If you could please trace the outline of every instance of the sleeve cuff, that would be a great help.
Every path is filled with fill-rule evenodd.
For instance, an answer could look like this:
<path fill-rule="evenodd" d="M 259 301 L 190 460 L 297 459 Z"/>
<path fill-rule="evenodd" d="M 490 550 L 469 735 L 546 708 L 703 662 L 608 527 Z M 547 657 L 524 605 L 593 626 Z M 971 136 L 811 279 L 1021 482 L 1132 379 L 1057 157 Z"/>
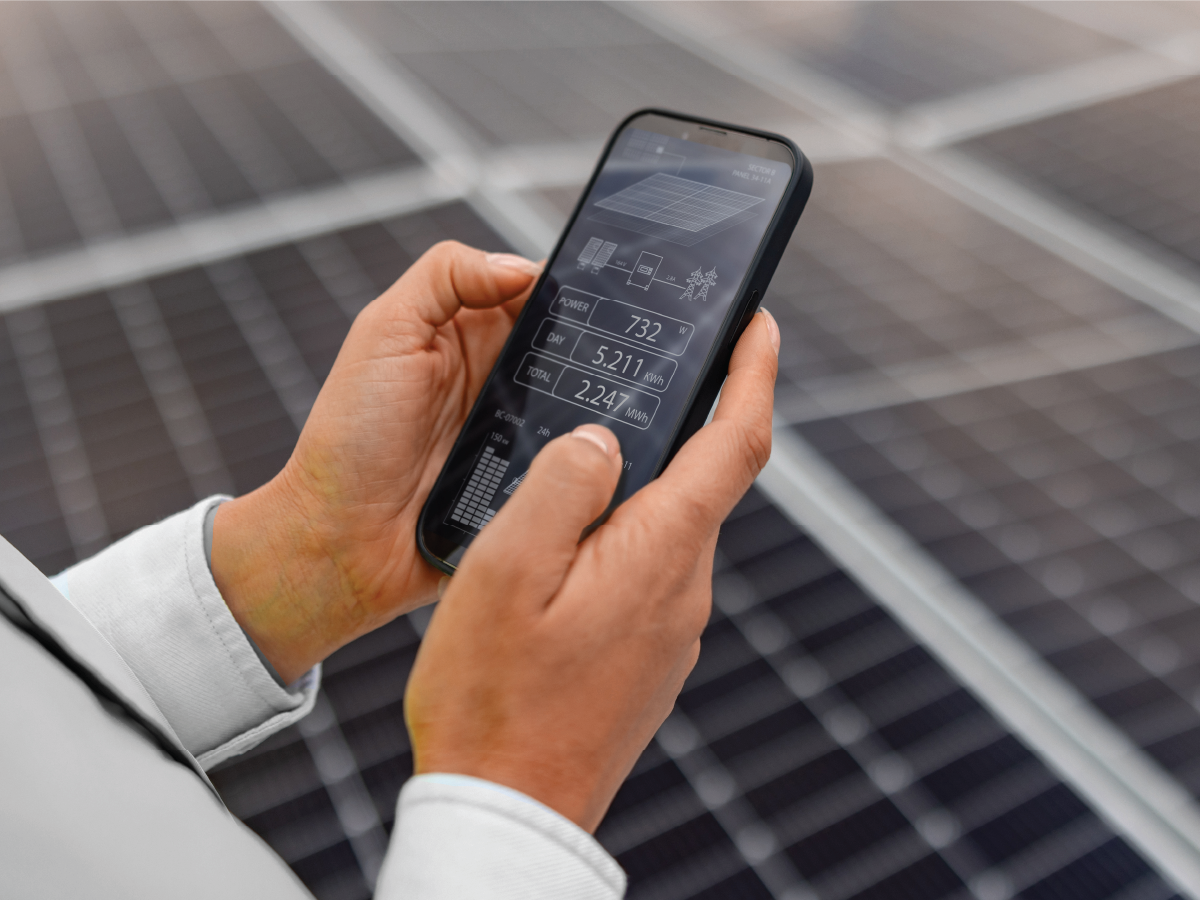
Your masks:
<path fill-rule="evenodd" d="M 543 804 L 515 790 L 464 775 L 428 774 L 411 778 L 401 792 L 391 846 L 380 877 L 376 895 L 379 899 L 410 897 L 446 899 L 468 897 L 491 900 L 560 900 L 563 896 L 585 900 L 615 900 L 623 896 L 627 880 L 621 868 L 591 835 Z"/>
<path fill-rule="evenodd" d="M 213 496 L 174 516 L 136 532 L 56 577 L 54 582 L 76 608 L 110 641 L 145 687 L 189 751 L 207 768 L 250 748 L 273 733 L 299 720 L 312 709 L 321 677 L 319 665 L 285 690 L 267 672 L 215 586 L 204 550 L 204 520 L 210 508 L 227 498 Z"/>

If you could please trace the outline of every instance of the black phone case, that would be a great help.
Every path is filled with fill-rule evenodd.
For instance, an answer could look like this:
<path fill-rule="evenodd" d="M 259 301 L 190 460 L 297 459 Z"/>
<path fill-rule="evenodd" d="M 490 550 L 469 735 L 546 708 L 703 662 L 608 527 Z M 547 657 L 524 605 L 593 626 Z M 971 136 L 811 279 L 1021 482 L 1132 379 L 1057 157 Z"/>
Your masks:
<path fill-rule="evenodd" d="M 717 340 L 713 345 L 675 427 L 674 433 L 654 470 L 655 478 L 666 467 L 685 442 L 703 426 L 725 379 L 734 347 L 757 310 L 808 200 L 814 179 L 811 164 L 796 144 L 785 136 L 656 108 L 644 108 L 631 113 L 614 129 L 563 231 L 530 295 L 537 296 L 584 204 L 617 138 L 630 122 L 642 116 L 652 114 L 722 130 L 757 136 L 784 144 L 794 156 L 796 164 L 780 202 L 730 308 Z M 448 575 L 457 569 L 429 550 L 424 539 L 425 523 L 429 502 L 428 498 L 417 525 L 417 539 L 420 552 L 429 563 Z M 601 525 L 624 499 L 624 479 L 623 475 L 612 500 L 603 515 L 584 531 L 584 538 Z M 494 367 L 465 421 L 471 421 L 495 374 Z M 446 462 L 459 451 L 462 440 L 461 431 Z M 497 366 L 510 349 L 511 336 L 497 358 Z M 445 475 L 444 468 L 429 495 L 434 496 Z M 513 334 L 531 307 L 526 306 L 513 329 Z"/>

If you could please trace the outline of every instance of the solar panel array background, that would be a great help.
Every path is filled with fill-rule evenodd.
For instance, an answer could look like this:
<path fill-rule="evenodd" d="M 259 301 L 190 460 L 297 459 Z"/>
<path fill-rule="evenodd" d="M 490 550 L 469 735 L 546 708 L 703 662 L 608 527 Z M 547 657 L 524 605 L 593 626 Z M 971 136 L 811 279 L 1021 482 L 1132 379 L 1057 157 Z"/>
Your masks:
<path fill-rule="evenodd" d="M 1200 597 L 1199 338 L 886 161 L 819 164 L 815 195 L 766 299 L 784 332 L 777 409 L 794 428 L 1192 792 L 1200 791 Z M 723 527 L 704 651 L 672 717 L 636 766 L 597 835 L 629 872 L 633 898 L 1040 898 L 1166 900 L 1175 891 L 841 569 L 754 490 Z M 465 203 L 455 203 L 4 314 L 0 326 L 0 531 L 48 573 L 213 491 L 249 491 L 281 467 L 354 315 L 432 243 L 448 237 L 493 250 L 506 245 Z M 257 4 L 5 4 L 0 13 L 0 266 L 417 163 L 415 154 Z M 771 127 L 812 127 L 809 117 L 606 5 L 365 5 L 338 12 L 426 86 L 479 148 L 598 140 L 635 105 L 672 105 Z M 350 751 L 353 774 L 386 831 L 411 764 L 401 700 L 425 616 L 403 618 L 339 651 L 325 665 L 326 722 L 287 730 L 213 773 L 230 808 L 263 836 L 321 899 L 368 897 L 362 848 L 338 820 L 343 785 L 322 773 L 320 730 L 331 727 Z M 743 32 L 895 108 L 1124 51 L 1131 44 L 1024 5 L 739 5 Z M 985 136 L 967 146 L 1172 253 L 1196 262 L 1188 119 L 1195 85 L 1186 82 Z M 576 187 L 529 191 L 565 218 Z M 1099 160 L 1083 152 L 1102 139 L 1113 151 Z"/>
<path fill-rule="evenodd" d="M 97 4 L 80 2 L 62 4 L 8 3 L 0 12 L 4 73 L 0 78 L 0 205 L 18 225 L 0 238 L 0 262 L 252 202 L 265 197 L 411 161 L 414 155 L 339 82 L 304 51 L 256 4 Z"/>

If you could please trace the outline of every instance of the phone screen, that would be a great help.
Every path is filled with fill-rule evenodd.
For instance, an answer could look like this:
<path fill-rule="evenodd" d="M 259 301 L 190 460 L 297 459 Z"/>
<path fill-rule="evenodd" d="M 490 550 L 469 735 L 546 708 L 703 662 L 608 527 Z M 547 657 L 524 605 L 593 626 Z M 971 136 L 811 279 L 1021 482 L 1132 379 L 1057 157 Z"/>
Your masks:
<path fill-rule="evenodd" d="M 536 295 L 532 296 L 426 507 L 423 536 L 429 550 L 451 565 L 521 484 L 535 455 L 548 441 L 585 423 L 601 423 L 617 434 L 625 462 L 621 491 L 628 497 L 654 477 L 790 179 L 795 161 L 783 143 L 650 114 L 633 119 L 617 136 Z"/>

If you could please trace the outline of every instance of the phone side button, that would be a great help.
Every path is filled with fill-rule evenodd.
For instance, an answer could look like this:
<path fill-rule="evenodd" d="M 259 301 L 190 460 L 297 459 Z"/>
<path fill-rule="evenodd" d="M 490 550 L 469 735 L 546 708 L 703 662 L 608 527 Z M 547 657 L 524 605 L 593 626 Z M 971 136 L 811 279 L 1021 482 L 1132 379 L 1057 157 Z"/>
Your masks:
<path fill-rule="evenodd" d="M 735 345 L 737 340 L 748 326 L 759 307 L 759 291 L 755 290 L 751 295 L 747 308 L 740 321 L 737 327 L 731 335 L 729 343 L 731 347 Z"/>

